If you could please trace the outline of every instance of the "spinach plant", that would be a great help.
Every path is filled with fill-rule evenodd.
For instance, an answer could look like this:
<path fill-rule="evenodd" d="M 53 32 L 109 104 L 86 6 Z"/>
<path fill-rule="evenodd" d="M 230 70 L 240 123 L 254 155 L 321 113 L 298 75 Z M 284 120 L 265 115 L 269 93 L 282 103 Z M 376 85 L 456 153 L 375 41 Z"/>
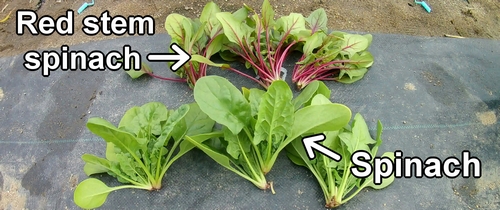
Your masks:
<path fill-rule="evenodd" d="M 273 81 L 282 79 L 281 73 L 283 72 L 282 66 L 286 58 L 293 49 L 294 46 L 304 38 L 308 36 L 303 15 L 298 13 L 292 13 L 287 16 L 283 16 L 276 20 L 274 19 L 275 13 L 268 0 L 264 0 L 260 15 L 247 5 L 233 14 L 226 12 L 217 13 L 216 16 L 222 25 L 226 40 L 220 54 L 222 58 L 231 61 L 238 58 L 243 60 L 247 68 L 252 68 L 261 81 L 254 80 L 261 85 L 267 88 Z M 254 79 L 239 70 L 231 69 L 234 71 L 249 78 Z M 247 12 L 255 13 L 249 17 Z"/>
<path fill-rule="evenodd" d="M 344 83 L 352 83 L 361 79 L 373 63 L 373 57 L 367 49 L 371 44 L 372 38 L 370 34 L 363 35 L 334 31 L 328 34 L 327 23 L 327 16 L 324 9 L 318 9 L 310 14 L 306 19 L 306 23 L 310 28 L 311 35 L 305 38 L 302 47 L 302 56 L 293 69 L 292 80 L 300 90 L 314 80 L 332 80 Z"/>
<path fill-rule="evenodd" d="M 215 63 L 210 60 L 211 56 L 219 52 L 222 46 L 222 41 L 224 37 L 220 23 L 216 19 L 215 14 L 221 12 L 219 7 L 213 2 L 208 2 L 204 8 L 199 19 L 191 19 L 176 13 L 173 13 L 167 16 L 165 23 L 165 28 L 172 39 L 172 43 L 176 43 L 189 53 L 191 56 L 191 60 L 175 73 L 182 78 L 187 78 L 188 85 L 192 88 L 198 79 L 206 75 L 206 73 L 208 66 L 212 66 L 226 68 L 230 67 L 226 64 L 219 64 Z"/>
<path fill-rule="evenodd" d="M 104 203 L 109 193 L 115 190 L 127 188 L 134 188 L 148 190 L 157 190 L 161 188 L 164 175 L 170 166 L 183 155 L 195 147 L 188 142 L 183 140 L 185 136 L 191 135 L 190 139 L 203 140 L 219 135 L 211 133 L 215 122 L 202 112 L 195 103 L 182 105 L 177 110 L 169 110 L 160 102 L 151 102 L 139 107 L 133 107 L 126 112 L 117 127 L 102 118 L 95 117 L 88 120 L 87 126 L 90 131 L 104 139 L 107 143 L 105 159 L 91 154 L 85 154 L 81 157 L 85 162 L 84 171 L 89 176 L 94 174 L 105 173 L 117 178 L 117 180 L 125 185 L 114 187 L 109 187 L 96 178 L 90 178 L 83 181 L 76 188 L 74 194 L 74 202 L 82 208 L 90 209 L 99 207 Z"/>
<path fill-rule="evenodd" d="M 366 123 L 360 114 L 356 114 L 353 121 L 352 125 L 347 125 L 343 128 L 336 131 L 331 131 L 323 132 L 326 138 L 322 143 L 322 145 L 334 151 L 342 156 L 341 162 L 334 161 L 319 153 L 316 153 L 316 158 L 312 160 L 309 159 L 302 143 L 301 139 L 294 140 L 286 149 L 288 158 L 296 164 L 302 166 L 307 167 L 315 176 L 324 194 L 327 208 L 337 207 L 347 202 L 360 192 L 363 188 L 370 187 L 376 189 L 381 189 L 386 187 L 394 181 L 394 176 L 383 179 L 381 185 L 375 185 L 373 181 L 373 174 L 365 178 L 357 178 L 353 176 L 350 169 L 354 166 L 350 158 L 355 151 L 367 151 L 372 157 L 376 156 L 378 149 L 382 142 L 381 136 L 383 127 L 380 121 L 378 123 L 376 140 L 371 138 Z M 394 160 L 394 154 L 391 152 L 385 152 L 382 156 L 388 157 Z M 330 102 L 323 100 L 316 100 L 311 104 L 321 104 Z M 373 157 L 371 164 L 373 165 Z"/>
<path fill-rule="evenodd" d="M 243 93 L 226 79 L 218 76 L 208 76 L 199 79 L 194 89 L 194 97 L 201 110 L 221 126 L 220 132 L 224 135 L 210 140 L 197 140 L 186 136 L 185 138 L 204 152 L 219 164 L 251 182 L 259 188 L 264 189 L 272 188 L 272 183 L 267 182 L 265 176 L 272 168 L 280 152 L 293 140 L 304 134 L 338 130 L 348 123 L 352 113 L 346 106 L 334 103 L 313 105 L 310 101 L 319 96 L 325 97 L 319 92 L 327 92 L 328 96 L 330 91 L 319 84 L 313 85 L 300 96 L 294 99 L 290 88 L 286 82 L 279 80 L 272 82 L 267 91 L 254 88 L 250 89 L 243 88 Z"/>

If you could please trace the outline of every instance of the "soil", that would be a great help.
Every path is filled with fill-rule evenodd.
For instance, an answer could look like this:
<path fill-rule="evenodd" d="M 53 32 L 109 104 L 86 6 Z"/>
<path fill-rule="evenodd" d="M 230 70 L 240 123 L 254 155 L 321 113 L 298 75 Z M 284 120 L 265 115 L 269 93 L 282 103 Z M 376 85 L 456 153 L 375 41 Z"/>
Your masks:
<path fill-rule="evenodd" d="M 500 0 L 445 0 L 441 1 L 427 0 L 427 4 L 432 8 L 431 13 L 427 13 L 420 5 L 415 4 L 413 0 L 397 1 L 380 0 L 376 1 L 350 0 L 270 0 L 278 16 L 285 15 L 291 12 L 301 13 L 305 15 L 318 8 L 324 8 L 327 12 L 329 20 L 329 28 L 335 30 L 354 31 L 372 33 L 391 33 L 424 36 L 444 36 L 445 34 L 466 37 L 494 39 L 500 39 Z M 12 10 L 10 17 L 4 22 L 0 24 L 0 56 L 9 56 L 23 53 L 27 51 L 49 48 L 58 48 L 64 44 L 71 45 L 98 40 L 117 38 L 117 36 L 107 36 L 100 34 L 93 36 L 88 36 L 82 32 L 82 20 L 85 16 L 92 15 L 99 17 L 103 11 L 108 10 L 111 16 L 121 15 L 125 17 L 133 15 L 149 15 L 155 18 L 155 33 L 165 33 L 164 22 L 167 16 L 172 13 L 178 13 L 193 18 L 199 16 L 207 0 L 164 1 L 156 0 L 96 0 L 94 6 L 87 8 L 80 16 L 76 11 L 85 2 L 91 2 L 91 0 L 70 1 L 66 0 L 28 0 L 21 1 L 9 0 L 0 0 L 0 20 L 4 19 Z M 74 34 L 70 36 L 62 36 L 56 33 L 49 36 L 41 35 L 32 35 L 25 27 L 25 35 L 16 35 L 16 10 L 35 10 L 38 17 L 49 16 L 55 18 L 66 14 L 69 9 L 75 11 L 74 20 Z M 254 8 L 259 9 L 262 1 L 216 0 L 223 11 L 234 11 L 238 9 L 245 3 Z"/>

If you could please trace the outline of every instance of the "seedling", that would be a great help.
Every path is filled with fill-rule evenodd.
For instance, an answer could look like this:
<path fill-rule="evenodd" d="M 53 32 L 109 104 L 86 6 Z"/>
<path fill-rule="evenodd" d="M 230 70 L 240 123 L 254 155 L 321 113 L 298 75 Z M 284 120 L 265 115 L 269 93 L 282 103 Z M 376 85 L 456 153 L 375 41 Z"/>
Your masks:
<path fill-rule="evenodd" d="M 381 136 L 383 127 L 380 121 L 378 123 L 376 140 L 371 138 L 366 123 L 360 114 L 356 114 L 352 125 L 345 125 L 345 127 L 336 131 L 323 132 L 326 138 L 322 143 L 322 145 L 334 151 L 342 156 L 341 162 L 335 161 L 317 152 L 315 159 L 311 160 L 308 156 L 300 139 L 295 140 L 286 148 L 289 159 L 296 164 L 302 166 L 307 167 L 315 176 L 324 194 L 327 209 L 337 207 L 349 201 L 362 190 L 367 187 L 378 189 L 384 188 L 391 184 L 394 180 L 394 175 L 382 179 L 381 184 L 374 184 L 374 174 L 371 174 L 365 178 L 359 178 L 354 176 L 352 172 L 353 164 L 351 160 L 352 155 L 357 151 L 365 151 L 375 158 L 378 149 L 382 142 Z M 386 152 L 381 156 L 394 159 L 394 154 L 391 152 Z M 324 101 L 316 100 L 311 103 L 317 105 L 330 102 Z M 370 162 L 373 166 L 373 158 Z M 363 171 L 362 167 L 357 169 Z"/>

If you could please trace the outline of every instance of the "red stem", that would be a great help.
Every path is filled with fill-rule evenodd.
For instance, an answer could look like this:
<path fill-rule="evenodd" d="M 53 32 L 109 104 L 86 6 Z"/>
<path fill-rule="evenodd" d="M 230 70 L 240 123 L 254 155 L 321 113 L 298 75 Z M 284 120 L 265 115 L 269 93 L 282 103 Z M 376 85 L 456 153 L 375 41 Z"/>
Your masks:
<path fill-rule="evenodd" d="M 265 88 L 267 88 L 267 87 L 263 82 L 258 80 L 253 77 L 249 76 L 249 75 L 242 72 L 231 67 L 228 68 L 228 69 L 236 73 L 252 80 L 255 82 L 256 82 Z"/>
<path fill-rule="evenodd" d="M 163 80 L 171 81 L 180 82 L 186 82 L 186 79 L 182 79 L 170 78 L 159 76 L 154 74 L 150 72 L 145 71 L 146 73 L 147 74 L 152 77 L 155 78 Z"/>

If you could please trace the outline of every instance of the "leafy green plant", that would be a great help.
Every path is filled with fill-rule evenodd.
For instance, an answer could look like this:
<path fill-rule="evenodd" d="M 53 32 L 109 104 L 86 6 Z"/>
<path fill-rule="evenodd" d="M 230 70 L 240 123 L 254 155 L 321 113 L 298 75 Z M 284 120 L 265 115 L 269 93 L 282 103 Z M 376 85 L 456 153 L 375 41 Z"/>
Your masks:
<path fill-rule="evenodd" d="M 226 40 L 220 54 L 222 58 L 231 61 L 238 58 L 243 60 L 247 68 L 251 67 L 260 79 L 259 81 L 237 70 L 231 69 L 240 74 L 252 79 L 267 88 L 273 81 L 282 79 L 281 73 L 283 72 L 282 66 L 286 58 L 290 53 L 295 45 L 309 35 L 305 27 L 305 20 L 302 14 L 296 13 L 292 13 L 287 16 L 283 16 L 276 20 L 274 19 L 275 13 L 268 0 L 264 0 L 260 15 L 247 5 L 233 14 L 226 12 L 217 13 L 216 16 L 222 25 Z M 255 13 L 249 17 L 248 12 Z"/>
<path fill-rule="evenodd" d="M 225 64 L 218 64 L 210 61 L 211 56 L 219 52 L 222 46 L 222 41 L 224 37 L 220 23 L 219 23 L 214 15 L 220 12 L 220 8 L 213 2 L 208 2 L 204 8 L 199 19 L 191 19 L 176 13 L 173 13 L 167 16 L 165 23 L 166 30 L 172 39 L 172 43 L 176 43 L 189 53 L 191 56 L 191 60 L 175 73 L 182 78 L 187 78 L 188 85 L 192 88 L 198 79 L 206 75 L 206 73 L 208 66 L 212 66 L 225 68 L 229 68 L 229 65 Z"/>
<path fill-rule="evenodd" d="M 310 104 L 317 97 L 326 97 L 322 93 L 330 94 L 329 90 L 324 88 L 324 84 L 317 83 L 295 99 L 293 99 L 292 91 L 286 82 L 279 80 L 272 82 L 267 91 L 254 88 L 250 89 L 243 88 L 243 94 L 226 79 L 218 76 L 208 76 L 199 79 L 194 89 L 194 97 L 201 110 L 221 126 L 222 137 L 198 141 L 188 136 L 184 137 L 204 152 L 219 164 L 251 182 L 259 188 L 264 189 L 272 188 L 272 184 L 267 183 L 265 176 L 272 168 L 280 152 L 293 140 L 304 134 L 338 130 L 348 123 L 351 116 L 350 110 L 344 105 L 331 103 L 327 104 L 314 105 Z"/>
<path fill-rule="evenodd" d="M 345 32 L 334 31 L 328 34 L 327 23 L 327 16 L 324 9 L 318 9 L 310 14 L 306 19 L 306 23 L 310 28 L 311 36 L 308 36 L 302 43 L 302 56 L 293 69 L 292 80 L 296 84 L 299 89 L 301 89 L 314 80 L 332 80 L 344 83 L 352 83 L 359 80 L 365 75 L 369 68 L 373 63 L 373 57 L 367 49 L 371 44 L 372 38 L 371 34 L 362 35 L 345 33 Z"/>
<path fill-rule="evenodd" d="M 117 178 L 118 181 L 126 185 L 114 187 L 109 187 L 98 179 L 90 178 L 81 182 L 74 191 L 74 200 L 77 205 L 87 209 L 96 208 L 102 205 L 111 191 L 128 188 L 134 188 L 148 190 L 157 190 L 161 188 L 164 175 L 170 166 L 183 155 L 195 147 L 188 142 L 183 140 L 186 135 L 191 135 L 190 139 L 203 140 L 219 135 L 211 132 L 215 122 L 202 112 L 196 104 L 185 104 L 174 110 L 169 110 L 160 102 L 151 102 L 139 107 L 133 107 L 125 113 L 117 127 L 102 118 L 95 117 L 88 120 L 87 126 L 90 131 L 104 139 L 107 143 L 105 159 L 89 154 L 85 154 L 81 157 L 85 162 L 84 171 L 89 176 L 94 174 L 105 173 Z"/>
<path fill-rule="evenodd" d="M 394 181 L 394 175 L 383 179 L 381 185 L 375 185 L 373 181 L 374 178 L 372 174 L 366 178 L 356 178 L 351 172 L 353 164 L 350 158 L 355 151 L 367 151 L 372 157 L 376 156 L 378 149 L 382 142 L 381 136 L 383 127 L 380 121 L 378 123 L 376 140 L 371 138 L 366 123 L 360 114 L 356 114 L 353 121 L 352 126 L 348 125 L 339 130 L 324 132 L 326 138 L 322 143 L 322 145 L 334 151 L 342 156 L 341 162 L 336 162 L 317 152 L 315 159 L 310 160 L 300 139 L 293 141 L 286 149 L 287 155 L 291 161 L 298 165 L 306 167 L 314 174 L 324 194 L 327 208 L 337 207 L 347 202 L 360 192 L 363 188 L 370 187 L 376 189 L 381 189 L 386 187 Z M 382 156 L 394 159 L 394 154 L 391 152 L 385 152 Z M 328 103 L 328 102 L 317 100 L 311 104 L 319 104 Z M 374 158 L 371 161 L 372 167 Z"/>

